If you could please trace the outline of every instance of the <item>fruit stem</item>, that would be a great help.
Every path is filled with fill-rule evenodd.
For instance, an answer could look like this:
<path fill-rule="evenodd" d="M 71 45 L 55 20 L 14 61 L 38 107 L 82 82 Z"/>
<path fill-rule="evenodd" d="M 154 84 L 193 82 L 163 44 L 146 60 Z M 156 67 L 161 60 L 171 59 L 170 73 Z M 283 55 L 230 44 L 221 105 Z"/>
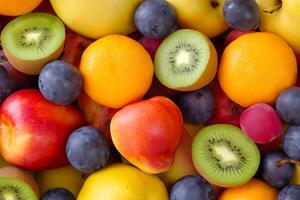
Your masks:
<path fill-rule="evenodd" d="M 279 167 L 284 164 L 295 164 L 295 165 L 300 167 L 300 161 L 291 159 L 282 159 L 284 160 L 280 160 L 276 162 L 276 166 Z"/>

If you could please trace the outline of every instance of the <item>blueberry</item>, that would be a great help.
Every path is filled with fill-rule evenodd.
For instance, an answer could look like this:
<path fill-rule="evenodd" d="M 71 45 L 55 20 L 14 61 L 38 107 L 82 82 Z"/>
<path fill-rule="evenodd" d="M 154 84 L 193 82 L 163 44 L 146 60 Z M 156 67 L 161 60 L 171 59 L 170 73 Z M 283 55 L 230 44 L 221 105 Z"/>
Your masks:
<path fill-rule="evenodd" d="M 283 91 L 278 97 L 276 101 L 276 110 L 279 115 L 283 121 L 293 124 L 298 125 L 300 125 L 300 88 L 298 87 L 292 87 Z"/>
<path fill-rule="evenodd" d="M 208 121 L 211 117 L 213 113 L 215 104 L 215 100 L 213 95 L 210 89 L 206 87 L 205 87 L 198 90 L 191 92 L 186 93 L 181 96 L 178 100 L 177 103 L 182 113 L 185 122 L 191 123 L 194 124 L 202 124 Z"/>
<path fill-rule="evenodd" d="M 144 0 L 138 7 L 135 12 L 134 17 L 134 21 L 137 28 L 142 34 L 148 37 L 158 39 L 165 37 L 176 29 L 176 12 L 173 6 L 165 0 Z"/>
<path fill-rule="evenodd" d="M 279 161 L 281 160 L 288 159 L 288 158 L 283 152 L 279 151 L 271 151 L 265 155 L 263 159 L 261 172 L 262 174 L 263 179 L 270 185 L 277 188 L 281 188 L 285 186 L 289 183 L 292 178 L 294 174 L 294 165 L 289 163 L 285 164 L 280 164 Z"/>
<path fill-rule="evenodd" d="M 300 198 L 300 187 L 299 185 L 295 185 L 291 184 L 285 187 L 280 191 L 278 195 L 277 200 L 299 200 Z"/>
<path fill-rule="evenodd" d="M 174 185 L 172 187 L 170 191 L 170 200 L 213 200 L 215 199 L 212 187 L 210 185 L 205 179 L 200 176 L 193 175 L 195 176 L 189 175 L 191 176 L 186 176 L 176 181 Z"/>
<path fill-rule="evenodd" d="M 255 0 L 226 0 L 223 9 L 223 13 L 225 20 L 232 28 L 244 31 L 248 31 L 257 29 L 259 25 L 259 19 L 260 13 L 259 8 Z"/>
<path fill-rule="evenodd" d="M 41 200 L 75 200 L 75 198 L 71 192 L 63 188 L 54 188 L 52 189 L 51 189 L 45 192 L 41 198 Z"/>
<path fill-rule="evenodd" d="M 0 103 L 2 103 L 6 98 L 7 97 L 12 93 L 12 86 L 11 81 L 9 75 L 7 71 L 4 67 L 0 65 Z"/>
<path fill-rule="evenodd" d="M 89 126 L 85 126 L 76 130 L 72 133 L 68 139 L 66 147 L 66 153 L 69 161 L 72 166 L 78 170 L 84 173 L 91 173 L 101 168 L 106 165 L 109 157 L 110 152 L 110 148 L 108 143 L 103 135 L 95 128 Z"/>
<path fill-rule="evenodd" d="M 39 76 L 39 88 L 44 97 L 49 101 L 60 105 L 64 105 L 69 104 L 75 101 L 79 96 L 81 92 L 82 86 L 82 78 L 80 73 L 78 69 L 68 62 L 58 60 L 49 63 L 43 68 Z"/>
<path fill-rule="evenodd" d="M 286 154 L 291 158 L 293 159 L 300 160 L 300 126 L 291 126 L 293 127 L 289 127 L 285 134 L 283 138 L 283 149 Z"/>

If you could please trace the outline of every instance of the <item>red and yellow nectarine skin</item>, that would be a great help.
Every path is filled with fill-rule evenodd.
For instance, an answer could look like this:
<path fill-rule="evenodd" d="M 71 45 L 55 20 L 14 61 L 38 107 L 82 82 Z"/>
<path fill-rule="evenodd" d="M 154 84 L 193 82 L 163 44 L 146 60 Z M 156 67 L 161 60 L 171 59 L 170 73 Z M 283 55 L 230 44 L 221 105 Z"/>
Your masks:
<path fill-rule="evenodd" d="M 83 113 L 89 125 L 94 127 L 100 130 L 111 144 L 113 144 L 111 139 L 110 128 L 110 123 L 113 116 L 118 110 L 113 108 L 107 107 L 99 104 L 95 102 L 88 96 L 83 92 L 82 92 L 78 100 L 78 106 L 79 108 Z"/>
<path fill-rule="evenodd" d="M 118 151 L 130 162 L 145 172 L 153 174 L 167 171 L 171 166 L 174 160 L 176 149 L 180 141 L 182 133 L 183 121 L 181 113 L 177 105 L 167 98 L 159 96 L 144 100 L 130 104 L 124 107 L 113 116 L 111 123 L 111 134 L 113 142 Z"/>
<path fill-rule="evenodd" d="M 65 149 L 66 142 L 71 132 L 85 124 L 84 118 L 81 113 L 70 105 L 65 106 L 61 106 L 50 103 L 46 100 L 38 90 L 32 89 L 24 89 L 16 92 L 9 96 L 3 103 L 0 110 L 0 146 L 3 157 L 10 163 L 27 169 L 36 170 L 59 167 L 68 164 Z"/>

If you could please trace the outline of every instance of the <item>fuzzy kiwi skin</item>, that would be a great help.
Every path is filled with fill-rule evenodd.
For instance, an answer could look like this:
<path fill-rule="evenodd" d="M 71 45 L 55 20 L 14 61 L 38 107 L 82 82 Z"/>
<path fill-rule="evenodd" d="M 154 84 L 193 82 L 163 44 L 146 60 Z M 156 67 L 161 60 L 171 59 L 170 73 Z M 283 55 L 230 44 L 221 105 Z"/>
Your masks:
<path fill-rule="evenodd" d="M 4 53 L 7 59 L 12 66 L 19 71 L 25 74 L 34 75 L 38 75 L 43 67 L 49 62 L 55 60 L 62 54 L 64 47 L 64 41 L 59 48 L 49 56 L 38 60 L 30 61 L 26 61 L 17 59 L 4 49 L 3 50 Z"/>

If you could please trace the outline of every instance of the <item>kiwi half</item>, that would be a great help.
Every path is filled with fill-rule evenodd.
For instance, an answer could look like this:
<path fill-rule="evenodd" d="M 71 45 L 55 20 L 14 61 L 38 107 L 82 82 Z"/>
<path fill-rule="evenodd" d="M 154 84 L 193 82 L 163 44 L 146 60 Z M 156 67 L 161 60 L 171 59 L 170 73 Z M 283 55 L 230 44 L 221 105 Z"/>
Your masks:
<path fill-rule="evenodd" d="M 207 37 L 203 34 L 197 31 L 188 29 L 182 29 L 177 31 L 176 31 L 167 37 L 160 45 L 155 55 L 155 73 L 159 81 L 164 85 L 169 88 L 181 91 L 190 91 L 198 89 L 206 85 L 212 81 L 216 74 L 217 70 L 217 62 L 218 64 L 216 49 Z"/>
<path fill-rule="evenodd" d="M 0 200 L 38 200 L 38 198 L 29 185 L 24 182 L 17 179 L 5 177 L 0 177 Z"/>
<path fill-rule="evenodd" d="M 218 186 L 225 187 L 230 187 L 242 185 L 250 180 L 254 176 L 258 169 L 260 161 L 260 153 L 255 143 L 246 136 L 239 128 L 230 125 L 220 124 L 209 126 L 200 131 L 193 140 L 192 149 L 192 156 L 194 164 L 198 172 L 210 182 Z"/>
<path fill-rule="evenodd" d="M 59 18 L 53 15 L 45 13 L 31 13 L 16 18 L 8 23 L 1 32 L 1 42 L 5 55 L 10 63 L 18 70 L 27 74 L 39 74 L 43 66 L 50 61 L 58 58 L 63 50 L 65 38 L 65 29 L 64 25 Z"/>

